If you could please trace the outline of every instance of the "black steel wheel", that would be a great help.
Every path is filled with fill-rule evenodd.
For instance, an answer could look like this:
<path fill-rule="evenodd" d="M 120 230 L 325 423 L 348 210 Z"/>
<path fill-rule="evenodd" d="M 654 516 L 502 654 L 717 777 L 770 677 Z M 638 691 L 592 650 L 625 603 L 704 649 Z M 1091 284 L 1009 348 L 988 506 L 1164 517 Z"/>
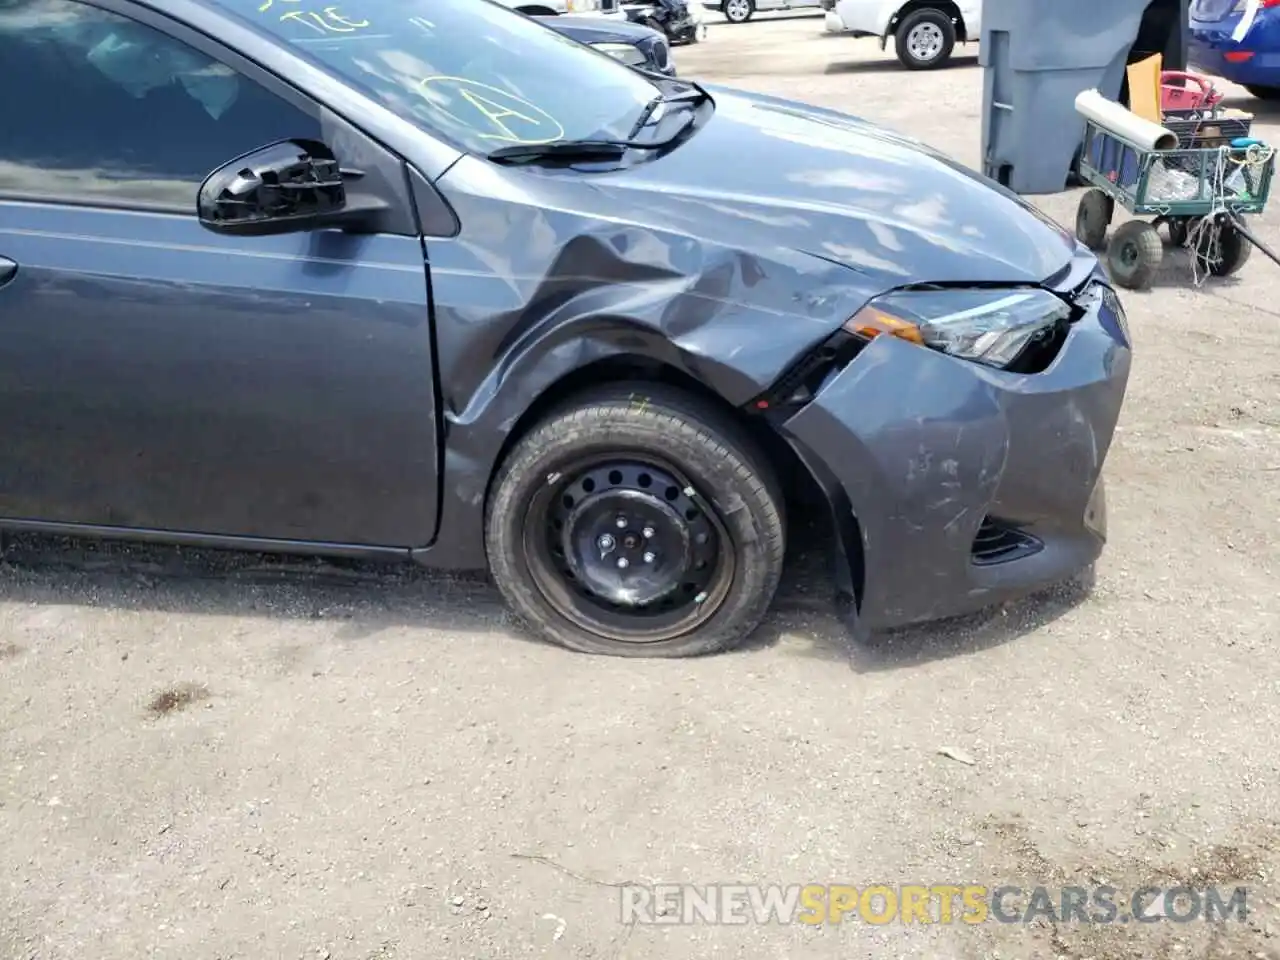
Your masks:
<path fill-rule="evenodd" d="M 1253 245 L 1229 222 L 1223 222 L 1217 230 L 1207 224 L 1200 232 L 1194 254 L 1213 276 L 1224 277 L 1234 274 L 1248 261 Z"/>
<path fill-rule="evenodd" d="M 685 656 L 725 649 L 740 642 L 756 628 L 770 603 L 781 572 L 784 537 L 781 494 L 754 444 L 732 419 L 670 388 L 635 385 L 588 396 L 538 425 L 518 443 L 500 470 L 486 516 L 486 541 L 491 569 L 499 588 L 520 618 L 542 637 L 583 652 L 638 656 Z"/>
<path fill-rule="evenodd" d="M 1076 220 L 1076 236 L 1081 243 L 1093 250 L 1102 250 L 1106 243 L 1106 235 L 1114 212 L 1114 200 L 1098 188 L 1091 188 L 1082 196 L 1078 205 Z"/>
<path fill-rule="evenodd" d="M 1137 290 L 1149 289 L 1163 259 L 1163 244 L 1155 228 L 1149 223 L 1139 220 L 1132 220 L 1124 223 L 1115 231 L 1107 248 L 1107 267 L 1113 281 L 1127 288 Z"/>

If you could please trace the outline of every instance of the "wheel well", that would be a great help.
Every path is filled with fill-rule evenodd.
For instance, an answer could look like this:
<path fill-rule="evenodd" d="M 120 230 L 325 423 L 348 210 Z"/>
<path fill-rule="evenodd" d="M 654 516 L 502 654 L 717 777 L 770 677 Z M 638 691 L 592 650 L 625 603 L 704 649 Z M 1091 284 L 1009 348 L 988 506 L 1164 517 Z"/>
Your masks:
<path fill-rule="evenodd" d="M 548 387 L 519 418 L 507 436 L 495 464 L 495 473 L 516 442 L 554 409 L 570 402 L 576 397 L 600 385 L 627 380 L 639 380 L 665 384 L 697 397 L 733 420 L 756 442 L 775 473 L 789 504 L 801 507 L 826 504 L 825 497 L 816 481 L 789 445 L 764 418 L 752 415 L 734 407 L 706 385 L 675 367 L 658 361 L 636 356 L 606 358 L 587 365 L 569 373 Z"/>
<path fill-rule="evenodd" d="M 774 471 L 786 501 L 790 529 L 797 530 L 803 526 L 818 532 L 823 548 L 833 552 L 841 550 L 841 539 L 848 553 L 849 573 L 857 604 L 861 604 L 865 572 L 859 521 L 851 513 L 851 533 L 842 537 L 835 532 L 833 506 L 819 482 L 789 444 L 764 417 L 750 414 L 733 406 L 712 389 L 678 368 L 657 360 L 632 355 L 606 358 L 572 371 L 545 389 L 516 421 L 507 435 L 495 461 L 490 483 L 517 442 L 555 409 L 602 384 L 633 380 L 661 383 L 695 396 L 732 419 L 757 443 L 764 458 Z"/>
<path fill-rule="evenodd" d="M 959 6 L 951 0 L 909 0 L 894 15 L 888 25 L 888 34 L 893 34 L 904 17 L 917 10 L 926 9 L 936 9 L 954 20 L 956 28 L 956 38 L 958 42 L 968 42 L 967 31 Z"/>
<path fill-rule="evenodd" d="M 531 16 L 553 16 L 557 15 L 557 11 L 545 6 L 523 6 L 516 8 L 518 12 Z"/>

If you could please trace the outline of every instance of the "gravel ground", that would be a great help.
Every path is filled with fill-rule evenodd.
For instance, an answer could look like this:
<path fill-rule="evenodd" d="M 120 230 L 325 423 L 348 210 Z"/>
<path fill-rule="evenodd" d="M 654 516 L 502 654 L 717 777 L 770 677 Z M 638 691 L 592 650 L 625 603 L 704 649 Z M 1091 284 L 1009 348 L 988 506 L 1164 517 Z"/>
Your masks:
<path fill-rule="evenodd" d="M 484 581 L 179 552 L 18 542 L 0 579 L 0 957 L 9 960 L 159 956 L 198 958 L 684 958 L 1280 957 L 1275 891 L 1278 737 L 1267 718 L 1280 693 L 1278 571 L 1280 556 L 1280 269 L 1256 254 L 1238 278 L 1194 291 L 1175 262 L 1153 292 L 1125 297 L 1138 350 L 1128 403 L 1108 468 L 1112 539 L 1092 590 L 1070 589 L 979 618 L 848 646 L 825 601 L 822 568 L 798 560 L 761 640 L 739 653 L 690 662 L 635 662 L 577 656 L 529 642 L 511 630 L 496 594 Z M 1154 882 L 1247 882 L 1253 916 L 1247 923 L 1168 925 L 623 926 L 616 882 L 1109 884 L 1128 889 Z M 971 60 L 936 74 L 906 74 L 872 42 L 822 37 L 820 18 L 713 24 L 709 43 L 677 54 L 685 74 L 858 112 L 921 137 L 972 165 L 979 159 L 981 73 Z M 1263 135 L 1280 135 L 1280 118 L 1241 93 L 1235 101 L 1259 112 Z M 1053 217 L 1072 223 L 1074 195 L 1038 199 Z M 1275 216 L 1266 215 L 1260 233 L 1280 247 Z"/>

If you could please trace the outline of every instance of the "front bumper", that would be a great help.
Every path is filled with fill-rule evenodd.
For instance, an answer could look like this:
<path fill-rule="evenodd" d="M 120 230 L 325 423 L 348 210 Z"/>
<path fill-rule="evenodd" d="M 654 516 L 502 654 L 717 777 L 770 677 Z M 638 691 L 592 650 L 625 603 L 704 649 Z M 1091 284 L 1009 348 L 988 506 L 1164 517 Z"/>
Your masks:
<path fill-rule="evenodd" d="M 699 32 L 699 22 L 690 15 L 686 15 L 682 18 L 668 21 L 664 26 L 665 33 L 673 43 L 686 43 L 693 42 L 703 39 Z"/>
<path fill-rule="evenodd" d="M 883 629 L 968 613 L 1065 580 L 1086 568 L 1099 556 L 1107 536 L 1102 471 L 1127 386 L 1131 349 L 1119 301 L 1097 299 L 1074 325 L 1048 370 L 1034 375 L 1012 374 L 958 359 L 890 337 L 877 337 L 807 405 L 783 423 L 783 433 L 826 489 L 837 512 L 837 529 L 855 531 L 841 568 L 856 599 L 859 622 L 864 629 Z"/>

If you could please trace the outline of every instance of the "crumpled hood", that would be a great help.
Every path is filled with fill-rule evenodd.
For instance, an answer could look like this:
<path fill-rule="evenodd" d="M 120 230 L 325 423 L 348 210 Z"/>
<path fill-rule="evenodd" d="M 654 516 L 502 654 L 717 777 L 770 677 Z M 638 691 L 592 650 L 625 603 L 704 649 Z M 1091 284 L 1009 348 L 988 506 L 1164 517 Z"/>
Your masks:
<path fill-rule="evenodd" d="M 601 190 L 630 205 L 643 205 L 661 220 L 688 223 L 697 234 L 745 249 L 791 248 L 850 267 L 881 289 L 917 282 L 1043 283 L 1069 263 L 1078 245 L 1072 235 L 1022 199 L 919 142 L 859 119 L 788 101 L 710 87 L 716 102 L 716 114 L 698 133 L 666 156 L 594 182 Z"/>

